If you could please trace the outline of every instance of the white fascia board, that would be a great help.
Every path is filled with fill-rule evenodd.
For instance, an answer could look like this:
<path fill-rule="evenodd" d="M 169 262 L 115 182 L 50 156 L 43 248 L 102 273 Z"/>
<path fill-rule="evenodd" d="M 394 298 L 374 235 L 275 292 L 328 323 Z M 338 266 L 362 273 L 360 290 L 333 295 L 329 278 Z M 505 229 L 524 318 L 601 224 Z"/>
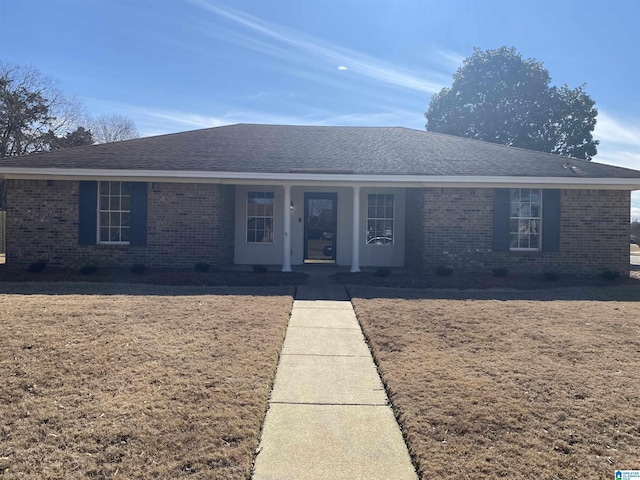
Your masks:
<path fill-rule="evenodd" d="M 491 188 L 526 187 L 541 188 L 550 187 L 576 189 L 582 188 L 603 189 L 636 190 L 640 189 L 640 178 L 531 177 L 513 176 L 441 176 L 419 175 L 378 175 L 311 173 L 274 173 L 150 170 L 47 168 L 33 168 L 5 167 L 0 169 L 0 178 L 11 179 L 68 180 L 88 180 L 113 179 L 129 181 L 167 182 L 178 183 L 204 183 L 290 185 L 308 186 L 320 184 L 327 186 L 339 186 L 352 185 L 369 186 L 390 185 L 409 187 Z"/>

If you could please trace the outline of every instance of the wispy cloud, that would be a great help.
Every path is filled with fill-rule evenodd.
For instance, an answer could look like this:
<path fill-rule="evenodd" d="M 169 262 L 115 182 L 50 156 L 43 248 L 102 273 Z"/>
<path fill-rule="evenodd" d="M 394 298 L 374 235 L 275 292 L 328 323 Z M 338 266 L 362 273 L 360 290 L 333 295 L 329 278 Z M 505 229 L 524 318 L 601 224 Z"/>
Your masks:
<path fill-rule="evenodd" d="M 618 119 L 599 109 L 596 127 L 594 133 L 595 138 L 599 139 L 604 143 L 608 143 L 625 145 L 640 148 L 640 120 L 633 120 L 627 121 Z"/>
<path fill-rule="evenodd" d="M 455 69 L 459 68 L 462 64 L 466 57 L 463 55 L 449 50 L 441 49 L 436 49 L 436 53 L 449 64 L 449 66 Z"/>
<path fill-rule="evenodd" d="M 236 40 L 240 39 L 243 46 L 282 59 L 292 60 L 294 56 L 311 65 L 321 60 L 330 65 L 348 66 L 350 72 L 365 78 L 392 86 L 420 92 L 433 93 L 437 92 L 449 81 L 448 76 L 438 72 L 427 70 L 416 72 L 384 61 L 358 51 L 339 46 L 281 26 L 270 23 L 240 11 L 215 4 L 207 0 L 190 0 L 192 4 L 243 27 L 249 32 L 271 41 L 236 35 Z M 285 45 L 285 49 L 276 44 Z"/>

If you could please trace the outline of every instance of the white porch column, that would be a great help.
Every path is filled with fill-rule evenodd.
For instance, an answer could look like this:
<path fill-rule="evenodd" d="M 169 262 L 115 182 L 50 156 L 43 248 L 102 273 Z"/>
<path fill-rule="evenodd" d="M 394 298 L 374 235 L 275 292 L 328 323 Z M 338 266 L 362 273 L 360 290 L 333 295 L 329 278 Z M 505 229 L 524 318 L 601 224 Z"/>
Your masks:
<path fill-rule="evenodd" d="M 283 210 L 284 214 L 284 224 L 283 247 L 283 261 L 282 272 L 291 272 L 291 199 L 291 185 L 284 185 L 284 206 Z"/>
<path fill-rule="evenodd" d="M 352 249 L 351 272 L 360 272 L 360 190 L 361 186 L 353 186 L 353 210 L 352 221 L 353 225 L 352 244 Z"/>

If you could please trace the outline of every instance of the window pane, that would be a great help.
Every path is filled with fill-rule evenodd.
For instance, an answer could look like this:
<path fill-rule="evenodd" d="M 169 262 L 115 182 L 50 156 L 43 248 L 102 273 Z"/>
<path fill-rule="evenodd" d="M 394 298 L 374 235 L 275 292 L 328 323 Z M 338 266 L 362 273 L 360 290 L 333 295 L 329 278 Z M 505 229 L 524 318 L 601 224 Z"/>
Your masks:
<path fill-rule="evenodd" d="M 530 248 L 539 248 L 540 246 L 540 235 L 536 234 L 532 234 L 529 238 L 530 238 Z"/>
<path fill-rule="evenodd" d="M 113 227 L 118 227 L 121 225 L 120 220 L 120 213 L 111 213 L 110 216 L 110 226 Z"/>
<path fill-rule="evenodd" d="M 126 226 L 130 226 L 130 213 L 122 213 L 120 219 L 121 217 L 121 224 L 123 227 Z"/>
<path fill-rule="evenodd" d="M 529 231 L 532 233 L 539 233 L 540 220 L 530 220 L 529 225 Z"/>
<path fill-rule="evenodd" d="M 511 196 L 509 229 L 510 235 L 510 249 L 540 249 L 540 230 L 542 210 L 541 202 L 542 198 L 540 189 L 511 189 Z"/>
<path fill-rule="evenodd" d="M 533 189 L 531 190 L 530 199 L 531 203 L 537 204 L 538 206 L 541 202 L 541 198 L 540 191 L 539 189 Z"/>
<path fill-rule="evenodd" d="M 122 182 L 121 185 L 121 194 L 124 196 L 129 196 L 131 193 L 131 183 L 129 182 Z"/>
<path fill-rule="evenodd" d="M 110 237 L 109 241 L 116 242 L 120 241 L 120 228 L 116 227 L 113 227 L 109 229 L 110 233 Z"/>
<path fill-rule="evenodd" d="M 393 194 L 369 194 L 367 200 L 368 204 L 367 213 L 367 243 L 371 245 L 384 245 L 393 243 L 393 232 L 394 198 Z"/>
<path fill-rule="evenodd" d="M 99 182 L 100 188 L 100 195 L 109 195 L 109 182 Z"/>
<path fill-rule="evenodd" d="M 540 205 L 538 204 L 531 204 L 531 217 L 540 217 Z"/>
<path fill-rule="evenodd" d="M 108 227 L 109 225 L 109 213 L 105 212 L 101 212 L 100 215 L 100 225 L 101 227 L 105 226 Z"/>
<path fill-rule="evenodd" d="M 120 208 L 120 197 L 118 196 L 113 196 L 111 197 L 110 198 L 110 210 L 119 210 Z"/>
<path fill-rule="evenodd" d="M 265 230 L 264 234 L 263 241 L 272 242 L 273 240 L 273 219 L 269 218 L 268 218 L 266 219 L 265 220 Z"/>
<path fill-rule="evenodd" d="M 103 210 L 108 210 L 109 208 L 109 197 L 107 196 L 101 196 L 100 199 L 100 209 Z"/>
<path fill-rule="evenodd" d="M 122 197 L 121 202 L 121 210 L 126 211 L 130 211 L 131 207 L 130 201 L 130 197 L 128 196 L 124 196 L 126 197 Z"/>
<path fill-rule="evenodd" d="M 529 237 L 528 233 L 521 233 L 519 236 L 519 248 L 529 248 Z"/>
<path fill-rule="evenodd" d="M 274 192 L 247 192 L 247 242 L 273 242 L 273 216 Z"/>
<path fill-rule="evenodd" d="M 121 241 L 126 242 L 130 241 L 130 228 L 126 227 L 123 227 L 121 230 Z"/>
<path fill-rule="evenodd" d="M 104 228 L 100 228 L 100 241 L 104 242 L 109 241 L 109 228 L 105 227 Z"/>

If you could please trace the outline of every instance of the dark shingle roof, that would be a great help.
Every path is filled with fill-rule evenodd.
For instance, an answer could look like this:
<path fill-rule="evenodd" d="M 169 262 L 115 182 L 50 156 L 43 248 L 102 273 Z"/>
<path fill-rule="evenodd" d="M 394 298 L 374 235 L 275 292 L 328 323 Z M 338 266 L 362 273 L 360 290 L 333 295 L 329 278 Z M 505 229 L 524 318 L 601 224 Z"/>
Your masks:
<path fill-rule="evenodd" d="M 396 127 L 353 127 L 291 126 L 238 124 L 227 126 L 179 133 L 4 159 L 0 163 L 0 175 L 4 167 L 39 168 L 110 169 L 277 173 L 304 172 L 351 173 L 369 175 L 505 176 L 609 178 L 640 178 L 640 172 L 632 170 L 441 134 Z"/>

